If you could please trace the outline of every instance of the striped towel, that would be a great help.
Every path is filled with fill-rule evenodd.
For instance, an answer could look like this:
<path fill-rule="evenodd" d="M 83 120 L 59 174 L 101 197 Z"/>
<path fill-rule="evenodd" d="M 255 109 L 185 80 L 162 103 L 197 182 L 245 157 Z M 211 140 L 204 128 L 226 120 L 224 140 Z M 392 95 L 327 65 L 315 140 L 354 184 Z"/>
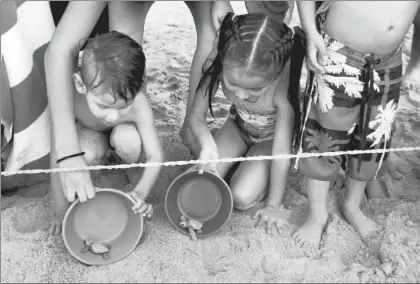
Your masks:
<path fill-rule="evenodd" d="M 2 171 L 16 171 L 22 169 L 45 169 L 49 167 L 50 138 L 51 125 L 46 90 L 44 64 L 44 53 L 55 29 L 55 26 L 48 1 L 0 1 L 1 63 L 0 69 L 1 87 L 1 130 Z M 2 177 L 2 189 L 5 185 L 3 181 L 6 177 Z"/>

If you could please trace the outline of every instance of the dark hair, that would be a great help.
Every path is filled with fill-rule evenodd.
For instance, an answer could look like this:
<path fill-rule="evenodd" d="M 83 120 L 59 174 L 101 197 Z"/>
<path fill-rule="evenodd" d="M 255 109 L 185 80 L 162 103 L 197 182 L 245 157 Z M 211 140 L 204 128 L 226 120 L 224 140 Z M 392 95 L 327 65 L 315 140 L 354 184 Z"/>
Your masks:
<path fill-rule="evenodd" d="M 297 137 L 301 126 L 301 115 L 299 97 L 300 78 L 305 52 L 305 47 L 304 34 L 301 28 L 297 27 L 290 29 L 285 23 L 279 24 L 278 22 L 262 13 L 251 13 L 234 17 L 234 14 L 230 12 L 224 18 L 221 25 L 218 38 L 217 51 L 215 58 L 207 69 L 203 69 L 203 75 L 198 84 L 197 91 L 207 85 L 205 93 L 208 97 L 211 115 L 213 115 L 212 108 L 212 98 L 216 90 L 214 89 L 220 79 L 223 68 L 223 61 L 227 54 L 233 55 L 235 59 L 247 64 L 247 67 L 254 66 L 263 67 L 270 66 L 278 75 L 290 58 L 291 60 L 289 81 L 288 98 L 295 114 L 295 119 L 294 136 Z"/>
<path fill-rule="evenodd" d="M 120 97 L 127 101 L 133 99 L 143 86 L 145 77 L 145 69 L 146 59 L 141 45 L 128 36 L 124 34 L 115 31 L 111 31 L 87 40 L 87 44 L 83 54 L 83 60 L 80 69 L 82 78 L 85 83 L 88 77 L 87 68 L 90 68 L 89 64 L 93 64 L 96 70 L 96 75 L 89 79 L 88 88 L 92 86 L 98 76 L 100 80 L 95 86 L 106 84 L 106 86 L 115 98 Z"/>

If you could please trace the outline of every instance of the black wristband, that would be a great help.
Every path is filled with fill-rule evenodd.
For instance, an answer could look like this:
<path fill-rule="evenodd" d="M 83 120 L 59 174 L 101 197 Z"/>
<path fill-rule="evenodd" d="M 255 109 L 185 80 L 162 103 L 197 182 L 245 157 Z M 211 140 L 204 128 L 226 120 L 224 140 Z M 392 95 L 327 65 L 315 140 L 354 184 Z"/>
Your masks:
<path fill-rule="evenodd" d="M 61 158 L 56 161 L 57 164 L 67 159 L 75 157 L 84 155 L 85 153 L 86 152 L 81 152 L 79 153 L 78 153 L 67 156 Z"/>

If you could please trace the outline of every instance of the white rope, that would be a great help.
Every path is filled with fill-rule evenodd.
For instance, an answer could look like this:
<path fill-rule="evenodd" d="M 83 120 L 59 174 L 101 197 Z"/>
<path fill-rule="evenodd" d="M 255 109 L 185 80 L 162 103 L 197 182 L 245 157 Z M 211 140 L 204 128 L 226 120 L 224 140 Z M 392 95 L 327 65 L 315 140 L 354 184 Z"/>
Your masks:
<path fill-rule="evenodd" d="M 107 170 L 116 169 L 124 169 L 138 167 L 144 167 L 176 166 L 197 164 L 216 163 L 227 163 L 247 161 L 268 160 L 285 159 L 330 156 L 352 155 L 365 154 L 373 154 L 391 152 L 398 152 L 419 151 L 420 147 L 404 147 L 402 148 L 380 149 L 363 150 L 341 151 L 334 152 L 314 153 L 286 154 L 271 156 L 257 156 L 233 158 L 227 158 L 212 160 L 200 160 L 178 161 L 171 161 L 160 163 L 138 163 L 104 166 L 92 166 L 81 168 L 61 168 L 49 169 L 21 170 L 14 172 L 1 172 L 1 176 L 9 176 L 21 174 L 30 174 L 49 173 L 66 172 L 83 171 L 107 169 Z"/>

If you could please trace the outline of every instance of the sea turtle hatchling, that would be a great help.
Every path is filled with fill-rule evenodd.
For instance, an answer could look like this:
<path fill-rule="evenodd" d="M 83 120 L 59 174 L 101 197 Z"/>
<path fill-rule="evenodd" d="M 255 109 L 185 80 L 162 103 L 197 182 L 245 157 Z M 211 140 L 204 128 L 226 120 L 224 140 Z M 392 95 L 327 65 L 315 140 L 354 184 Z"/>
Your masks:
<path fill-rule="evenodd" d="M 179 225 L 183 228 L 187 228 L 189 231 L 190 235 L 193 240 L 197 240 L 196 231 L 199 233 L 203 232 L 202 231 L 203 223 L 193 220 L 189 220 L 184 216 L 182 214 L 180 223 Z"/>
<path fill-rule="evenodd" d="M 85 241 L 85 246 L 82 248 L 81 252 L 84 253 L 88 251 L 90 251 L 96 254 L 101 254 L 104 260 L 108 260 L 109 258 L 109 251 L 110 247 L 100 243 L 96 243 L 89 241 Z"/>

